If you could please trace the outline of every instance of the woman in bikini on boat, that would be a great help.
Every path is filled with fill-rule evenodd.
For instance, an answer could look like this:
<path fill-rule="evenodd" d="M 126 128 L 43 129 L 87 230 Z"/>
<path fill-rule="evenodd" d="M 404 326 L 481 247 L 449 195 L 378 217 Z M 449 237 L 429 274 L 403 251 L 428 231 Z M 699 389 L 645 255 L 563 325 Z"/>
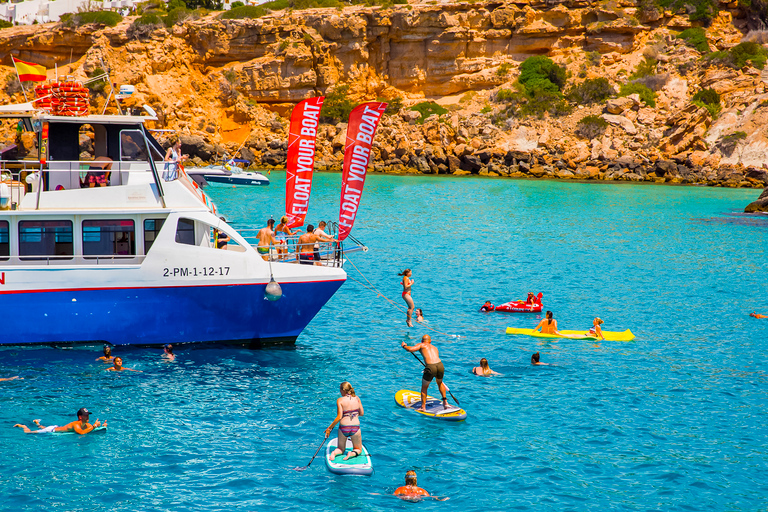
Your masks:
<path fill-rule="evenodd" d="M 405 269 L 404 271 L 398 274 L 398 276 L 402 276 L 402 281 L 401 283 L 403 287 L 402 297 L 408 307 L 406 323 L 408 327 L 413 327 L 411 318 L 415 305 L 411 295 L 411 286 L 415 281 L 409 278 L 412 274 L 411 269 Z"/>
<path fill-rule="evenodd" d="M 330 460 L 334 460 L 339 455 L 344 453 L 348 437 L 352 439 L 353 449 L 344 458 L 344 460 L 361 455 L 362 453 L 362 442 L 359 417 L 365 413 L 360 399 L 356 396 L 355 391 L 349 382 L 341 382 L 340 389 L 341 397 L 337 399 L 337 415 L 331 424 L 325 431 L 326 438 L 329 436 L 331 431 L 337 422 L 339 423 L 338 434 L 338 447 L 330 456 Z"/>
<path fill-rule="evenodd" d="M 278 254 L 278 259 L 281 260 L 285 259 L 288 251 L 287 236 L 293 236 L 299 232 L 298 230 L 293 232 L 288 225 L 289 217 L 284 216 L 280 219 L 280 223 L 275 228 L 275 238 L 277 241 L 276 249 Z"/>

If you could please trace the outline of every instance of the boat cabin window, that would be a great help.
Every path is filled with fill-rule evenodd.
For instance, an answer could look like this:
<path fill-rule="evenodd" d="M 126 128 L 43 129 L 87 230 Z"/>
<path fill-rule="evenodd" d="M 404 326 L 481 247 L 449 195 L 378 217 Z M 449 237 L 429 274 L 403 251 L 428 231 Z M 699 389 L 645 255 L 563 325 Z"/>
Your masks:
<path fill-rule="evenodd" d="M 19 256 L 73 256 L 73 222 L 66 220 L 43 220 L 41 221 L 19 221 L 18 225 L 19 235 Z M 21 258 L 31 260 L 44 258 Z M 69 258 L 57 258 L 61 259 L 71 259 Z"/>
<path fill-rule="evenodd" d="M 9 221 L 0 221 L 0 260 L 7 260 L 9 256 L 10 252 L 9 233 Z"/>
<path fill-rule="evenodd" d="M 160 231 L 164 223 L 164 219 L 144 219 L 144 246 L 145 254 L 148 253 L 152 245 Z"/>
<path fill-rule="evenodd" d="M 147 152 L 146 141 L 143 134 L 140 130 L 122 130 L 120 133 L 120 153 L 122 161 L 147 161 Z"/>
<path fill-rule="evenodd" d="M 176 235 L 175 239 L 177 243 L 189 245 L 196 245 L 195 231 L 194 227 L 195 221 L 190 219 L 180 218 L 178 221 Z"/>
<path fill-rule="evenodd" d="M 208 244 L 203 244 L 210 247 L 219 249 L 236 251 L 239 252 L 244 252 L 245 250 L 230 234 L 213 226 L 205 225 L 206 233 L 208 233 Z"/>
<path fill-rule="evenodd" d="M 134 220 L 84 220 L 82 225 L 83 235 L 83 255 L 88 256 L 127 256 L 136 254 Z"/>

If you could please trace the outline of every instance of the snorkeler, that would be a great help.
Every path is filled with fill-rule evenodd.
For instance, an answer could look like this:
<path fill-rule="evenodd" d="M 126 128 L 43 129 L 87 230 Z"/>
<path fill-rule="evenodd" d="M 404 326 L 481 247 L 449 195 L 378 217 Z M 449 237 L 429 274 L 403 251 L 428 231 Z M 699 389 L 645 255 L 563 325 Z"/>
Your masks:
<path fill-rule="evenodd" d="M 34 431 L 23 425 L 17 424 L 13 427 L 18 427 L 23 429 L 26 434 L 37 434 L 59 432 L 74 432 L 82 435 L 87 434 L 102 425 L 98 419 L 92 424 L 88 423 L 90 413 L 86 408 L 82 408 L 77 411 L 78 420 L 70 423 L 64 426 L 58 426 L 54 425 L 46 427 L 41 424 L 39 419 L 32 420 L 39 429 Z M 103 425 L 105 427 L 108 425 L 106 420 Z"/>
<path fill-rule="evenodd" d="M 500 374 L 490 369 L 489 364 L 486 358 L 482 358 L 480 361 L 480 366 L 472 369 L 472 374 L 479 376 L 483 376 L 500 375 Z"/>
<path fill-rule="evenodd" d="M 540 357 L 539 352 L 537 352 L 531 355 L 531 364 L 534 365 L 548 365 L 548 363 L 544 363 L 540 362 Z"/>
<path fill-rule="evenodd" d="M 550 311 L 546 311 L 546 318 L 541 321 L 533 331 L 534 333 L 541 329 L 541 334 L 559 334 L 557 328 L 557 321 L 553 319 L 553 313 Z"/>

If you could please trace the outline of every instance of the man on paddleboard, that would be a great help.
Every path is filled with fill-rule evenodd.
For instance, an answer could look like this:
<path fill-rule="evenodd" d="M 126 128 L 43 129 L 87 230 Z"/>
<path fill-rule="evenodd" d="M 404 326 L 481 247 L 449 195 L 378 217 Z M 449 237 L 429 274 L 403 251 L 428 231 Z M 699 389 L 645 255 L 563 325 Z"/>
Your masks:
<path fill-rule="evenodd" d="M 408 346 L 404 341 L 401 345 L 406 351 L 413 352 L 420 351 L 426 364 L 423 374 L 421 393 L 422 402 L 419 411 L 426 412 L 427 391 L 431 381 L 436 379 L 440 393 L 441 393 L 444 407 L 447 408 L 446 387 L 443 383 L 444 367 L 439 357 L 439 351 L 431 342 L 431 337 L 428 335 L 424 335 L 420 343 L 412 347 Z"/>

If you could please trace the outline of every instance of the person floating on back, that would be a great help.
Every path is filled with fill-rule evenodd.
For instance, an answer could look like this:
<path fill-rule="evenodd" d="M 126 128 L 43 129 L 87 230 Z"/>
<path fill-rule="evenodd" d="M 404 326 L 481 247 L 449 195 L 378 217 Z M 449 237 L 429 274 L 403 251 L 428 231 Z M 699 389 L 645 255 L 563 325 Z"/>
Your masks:
<path fill-rule="evenodd" d="M 342 396 L 336 400 L 337 408 L 337 415 L 331 424 L 325 431 L 326 438 L 328 437 L 335 424 L 339 423 L 337 442 L 337 447 L 328 458 L 332 461 L 339 455 L 344 453 L 348 437 L 352 441 L 353 449 L 344 458 L 344 460 L 361 455 L 363 451 L 359 417 L 363 415 L 364 411 L 361 400 L 357 397 L 354 389 L 349 382 L 344 381 L 340 385 L 340 392 Z"/>
<path fill-rule="evenodd" d="M 32 420 L 39 429 L 34 431 L 22 424 L 17 424 L 13 427 L 18 427 L 23 429 L 26 434 L 37 434 L 59 432 L 74 432 L 81 435 L 90 433 L 90 432 L 102 425 L 98 419 L 92 424 L 88 422 L 90 413 L 86 408 L 82 408 L 77 411 L 77 416 L 78 420 L 63 426 L 52 425 L 47 427 L 41 425 L 40 420 Z M 108 425 L 106 420 L 103 425 L 105 427 Z"/>
<path fill-rule="evenodd" d="M 547 334 L 558 335 L 557 321 L 553 319 L 553 313 L 547 310 L 545 319 L 542 320 L 533 331 L 536 332 L 540 329 L 542 334 Z"/>
<path fill-rule="evenodd" d="M 421 393 L 422 402 L 419 411 L 426 412 L 426 403 L 427 391 L 431 381 L 436 378 L 439 391 L 442 397 L 444 407 L 447 409 L 447 387 L 443 384 L 444 368 L 439 356 L 439 351 L 436 346 L 432 345 L 430 335 L 424 335 L 421 342 L 411 348 L 404 342 L 400 345 L 406 350 L 410 352 L 420 351 L 424 359 L 425 365 L 422 382 Z"/>
<path fill-rule="evenodd" d="M 482 358 L 480 361 L 480 366 L 472 369 L 472 374 L 479 376 L 483 376 L 500 375 L 500 374 L 490 369 L 489 364 L 486 358 Z"/>
<path fill-rule="evenodd" d="M 537 352 L 531 355 L 531 364 L 534 365 L 548 365 L 548 363 L 544 363 L 540 362 L 540 356 L 539 352 Z"/>
<path fill-rule="evenodd" d="M 758 314 L 756 312 L 752 312 L 750 315 L 750 316 L 755 318 L 760 319 L 768 318 L 768 315 Z"/>
<path fill-rule="evenodd" d="M 405 499 L 410 499 L 417 498 L 421 496 L 430 496 L 430 494 L 425 490 L 417 486 L 417 476 L 415 471 L 411 470 L 406 472 L 405 479 L 405 485 L 397 488 L 394 493 L 395 495 Z"/>

